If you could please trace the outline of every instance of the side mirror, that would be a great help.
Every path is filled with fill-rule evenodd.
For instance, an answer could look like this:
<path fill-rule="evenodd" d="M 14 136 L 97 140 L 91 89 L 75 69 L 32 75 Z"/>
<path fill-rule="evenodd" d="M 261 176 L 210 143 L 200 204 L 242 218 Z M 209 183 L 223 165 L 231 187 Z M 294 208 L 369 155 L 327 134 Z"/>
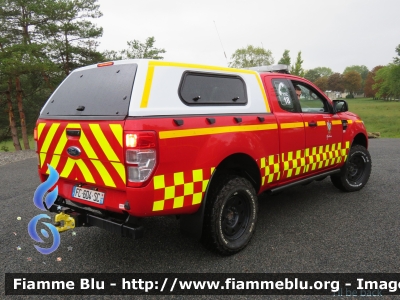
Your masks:
<path fill-rule="evenodd" d="M 344 100 L 333 100 L 334 111 L 335 113 L 344 112 L 348 111 L 348 105 L 346 101 Z"/>

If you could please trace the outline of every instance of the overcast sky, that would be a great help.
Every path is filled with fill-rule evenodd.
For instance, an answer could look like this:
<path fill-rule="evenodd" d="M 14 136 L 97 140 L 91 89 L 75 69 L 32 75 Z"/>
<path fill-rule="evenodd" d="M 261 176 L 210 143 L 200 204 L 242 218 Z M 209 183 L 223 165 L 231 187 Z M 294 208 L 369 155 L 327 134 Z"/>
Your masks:
<path fill-rule="evenodd" d="M 127 48 L 127 41 L 136 39 L 144 42 L 147 37 L 154 36 L 156 40 L 155 47 L 165 49 L 164 60 L 226 66 L 235 50 L 250 45 L 262 47 L 271 51 L 276 64 L 282 56 L 285 49 L 289 49 L 293 65 L 299 51 L 302 51 L 303 66 L 306 70 L 321 66 L 330 68 L 335 72 L 342 73 L 347 66 L 356 65 L 366 65 L 370 70 L 375 66 L 389 64 L 396 55 L 395 49 L 400 43 L 400 0 L 337 0 L 331 1 L 319 0 L 205 0 L 98 0 L 103 16 L 94 22 L 103 27 L 104 31 L 99 50 L 121 50 Z"/>

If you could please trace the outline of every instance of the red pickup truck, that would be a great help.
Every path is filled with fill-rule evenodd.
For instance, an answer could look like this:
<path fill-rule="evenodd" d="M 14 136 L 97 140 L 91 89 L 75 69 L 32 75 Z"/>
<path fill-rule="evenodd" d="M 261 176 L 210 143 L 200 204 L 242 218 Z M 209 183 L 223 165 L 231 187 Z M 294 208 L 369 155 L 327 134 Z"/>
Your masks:
<path fill-rule="evenodd" d="M 308 80 L 285 73 L 283 68 L 260 67 L 253 69 L 239 69 L 149 60 L 127 60 L 98 64 L 74 70 L 61 84 L 43 107 L 35 129 L 39 176 L 43 182 L 48 178 L 50 164 L 59 174 L 57 201 L 49 210 L 55 212 L 58 230 L 63 231 L 78 226 L 97 226 L 131 238 L 140 238 L 143 234 L 142 218 L 176 214 L 180 219 L 182 231 L 202 240 L 205 245 L 225 255 L 236 253 L 247 245 L 255 230 L 258 210 L 257 195 L 266 192 L 273 193 L 296 184 L 302 184 L 329 176 L 336 187 L 347 192 L 360 190 L 368 181 L 371 170 L 371 162 L 366 131 L 363 123 L 357 115 L 350 113 L 344 100 L 331 100 Z"/>

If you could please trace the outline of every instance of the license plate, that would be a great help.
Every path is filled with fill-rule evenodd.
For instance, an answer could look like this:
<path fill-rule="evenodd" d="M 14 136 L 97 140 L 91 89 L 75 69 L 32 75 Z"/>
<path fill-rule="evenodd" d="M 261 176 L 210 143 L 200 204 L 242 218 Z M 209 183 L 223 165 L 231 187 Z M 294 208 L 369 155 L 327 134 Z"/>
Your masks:
<path fill-rule="evenodd" d="M 74 186 L 72 193 L 72 197 L 78 198 L 83 200 L 92 202 L 100 204 L 103 204 L 105 193 L 93 190 L 80 187 L 76 186 Z"/>

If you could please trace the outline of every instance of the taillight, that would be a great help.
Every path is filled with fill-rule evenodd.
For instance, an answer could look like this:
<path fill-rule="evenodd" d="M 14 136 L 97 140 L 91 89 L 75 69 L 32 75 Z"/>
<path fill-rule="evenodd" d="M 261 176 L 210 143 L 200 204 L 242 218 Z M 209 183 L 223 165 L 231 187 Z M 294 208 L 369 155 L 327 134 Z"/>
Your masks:
<path fill-rule="evenodd" d="M 38 137 L 37 133 L 37 129 L 35 126 L 34 131 L 34 140 L 37 141 Z"/>
<path fill-rule="evenodd" d="M 149 179 L 155 168 L 157 163 L 157 136 L 156 132 L 150 131 L 139 131 L 135 132 L 125 132 L 124 136 L 125 138 L 125 161 L 127 168 L 127 181 L 129 186 L 137 187 L 140 186 Z"/>
<path fill-rule="evenodd" d="M 34 144 L 35 152 L 38 152 L 38 144 L 37 146 L 38 140 L 38 136 L 37 127 L 35 127 L 34 130 Z M 40 164 L 40 159 L 39 152 L 37 156 L 37 162 L 39 166 Z"/>

